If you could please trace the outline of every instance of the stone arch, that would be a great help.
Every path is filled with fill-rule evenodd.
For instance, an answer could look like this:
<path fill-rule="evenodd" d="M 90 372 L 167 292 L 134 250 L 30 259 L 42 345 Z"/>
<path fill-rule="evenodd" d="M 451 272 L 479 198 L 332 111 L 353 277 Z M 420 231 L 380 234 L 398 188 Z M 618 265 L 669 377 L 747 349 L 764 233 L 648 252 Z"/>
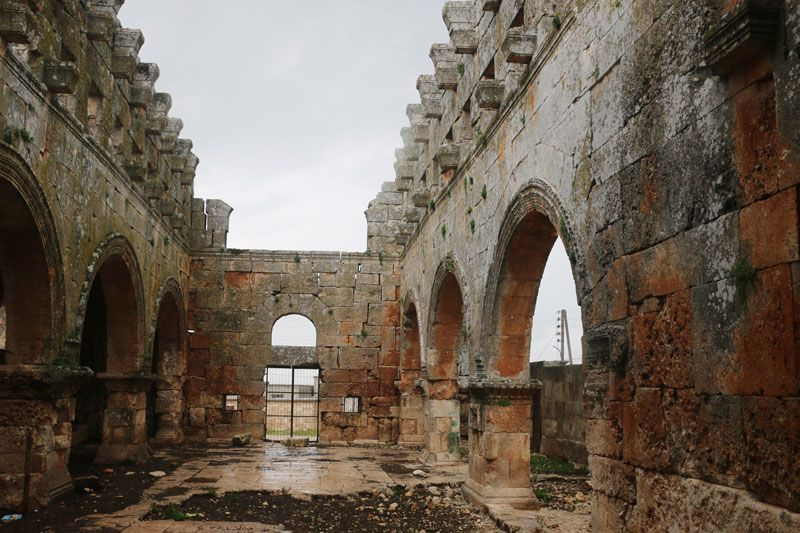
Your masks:
<path fill-rule="evenodd" d="M 512 378 L 528 378 L 529 372 L 530 331 L 540 281 L 552 247 L 557 238 L 561 237 L 570 259 L 579 300 L 582 293 L 584 261 L 575 241 L 570 219 L 557 197 L 545 182 L 534 180 L 524 185 L 509 206 L 500 229 L 494 258 L 489 271 L 484 300 L 481 355 L 474 365 L 479 377 Z"/>
<path fill-rule="evenodd" d="M 440 349 L 437 345 L 444 346 L 444 350 L 452 353 L 453 357 L 452 362 L 447 362 L 456 370 L 448 369 L 448 373 L 455 379 L 464 374 L 467 370 L 459 359 L 460 352 L 467 350 L 467 340 L 466 326 L 468 322 L 467 301 L 463 288 L 463 277 L 460 273 L 456 263 L 449 255 L 440 263 L 434 276 L 428 313 L 428 318 L 426 328 L 427 348 L 423 363 L 430 378 L 430 368 L 431 358 Z M 459 328 L 446 327 L 457 323 Z M 451 338 L 448 332 L 455 334 Z M 449 359 L 450 353 L 444 355 Z M 437 333 L 441 337 L 437 340 Z M 443 345 L 438 341 L 444 341 Z"/>
<path fill-rule="evenodd" d="M 424 393 L 427 422 L 426 449 L 422 459 L 426 462 L 447 462 L 460 460 L 461 420 L 461 402 L 459 398 L 459 376 L 464 367 L 459 364 L 459 354 L 466 349 L 465 306 L 462 284 L 456 274 L 456 265 L 451 257 L 447 257 L 439 266 L 434 277 L 428 314 L 427 333 L 428 344 L 426 356 Z"/>
<path fill-rule="evenodd" d="M 403 309 L 401 329 L 401 350 L 397 386 L 400 397 L 400 418 L 398 440 L 398 444 L 409 446 L 419 446 L 423 444 L 424 436 L 426 432 L 422 393 L 418 381 L 422 375 L 421 339 L 417 308 L 413 296 L 409 293 L 403 300 Z"/>
<path fill-rule="evenodd" d="M 118 234 L 111 234 L 100 243 L 91 257 L 78 308 L 80 338 L 83 342 L 86 336 L 86 324 L 92 298 L 94 289 L 102 290 L 102 297 L 107 302 L 114 302 L 114 306 L 106 306 L 107 316 L 107 360 L 105 372 L 113 373 L 136 372 L 142 369 L 144 345 L 144 306 L 143 287 L 139 265 L 135 252 L 126 238 Z"/>
<path fill-rule="evenodd" d="M 6 316 L 5 327 L 6 339 L 0 364 L 33 364 L 45 362 L 61 354 L 65 328 L 65 306 L 63 266 L 57 230 L 45 195 L 27 164 L 12 150 L 0 143 L 0 202 L 4 206 L 0 218 L 0 298 L 0 303 Z"/>
<path fill-rule="evenodd" d="M 82 387 L 77 396 L 75 426 L 77 430 L 73 434 L 73 456 L 76 450 L 91 456 L 99 463 L 114 463 L 143 458 L 148 455 L 145 418 L 146 394 L 152 383 L 152 376 L 143 372 L 144 330 L 144 309 L 141 276 L 136 256 L 129 242 L 122 235 L 112 234 L 101 242 L 91 258 L 79 305 L 80 363 L 96 372 L 94 379 Z M 96 453 L 93 444 L 99 442 L 100 446 Z"/>
<path fill-rule="evenodd" d="M 181 422 L 183 408 L 182 387 L 182 377 L 186 364 L 186 323 L 182 293 L 180 286 L 176 279 L 170 277 L 161 288 L 156 305 L 157 312 L 154 321 L 151 345 L 150 372 L 157 378 L 149 389 L 146 416 L 149 437 L 161 442 L 177 442 L 182 439 Z"/>
<path fill-rule="evenodd" d="M 336 333 L 331 328 L 336 324 L 332 317 L 332 310 L 315 295 L 307 294 L 279 294 L 274 297 L 271 314 L 266 333 L 266 341 L 268 345 L 272 346 L 272 331 L 276 322 L 287 315 L 300 315 L 307 319 L 314 325 L 316 332 L 316 347 L 323 347 L 326 335 Z"/>

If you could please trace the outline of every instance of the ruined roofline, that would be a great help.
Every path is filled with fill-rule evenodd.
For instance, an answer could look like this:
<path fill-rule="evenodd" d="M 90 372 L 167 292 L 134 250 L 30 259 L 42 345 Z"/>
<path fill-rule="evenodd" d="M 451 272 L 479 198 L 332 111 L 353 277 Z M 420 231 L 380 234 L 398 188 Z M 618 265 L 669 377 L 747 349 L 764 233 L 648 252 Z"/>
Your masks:
<path fill-rule="evenodd" d="M 447 1 L 443 8 L 443 18 L 450 36 L 450 42 L 433 44 L 430 51 L 435 75 L 422 75 L 416 80 L 421 102 L 407 105 L 408 126 L 401 129 L 403 147 L 396 150 L 395 181 L 383 183 L 382 189 L 365 213 L 368 221 L 368 249 L 374 252 L 380 250 L 403 254 L 441 198 L 445 197 L 486 144 L 500 122 L 513 108 L 542 65 L 549 59 L 561 38 L 576 18 L 571 4 L 558 11 L 548 7 L 538 8 L 532 0 L 501 2 L 489 0 Z M 464 116 L 470 120 L 469 128 L 464 126 Z"/>
<path fill-rule="evenodd" d="M 0 34 L 9 52 L 4 59 L 30 88 L 68 119 L 67 124 L 80 130 L 76 134 L 104 156 L 126 181 L 185 245 L 189 240 L 194 181 L 199 160 L 192 150 L 192 140 L 180 137 L 184 121 L 168 115 L 173 101 L 169 94 L 156 92 L 155 83 L 161 74 L 157 63 L 141 63 L 138 54 L 144 42 L 141 30 L 122 27 L 117 16 L 125 0 L 84 0 L 77 2 L 30 3 L 0 0 Z M 25 123 L 16 124 L 13 117 L 7 117 L 7 128 L 25 129 Z"/>
<path fill-rule="evenodd" d="M 226 248 L 220 251 L 205 251 L 193 254 L 193 257 L 200 258 L 226 256 L 232 259 L 241 258 L 249 258 L 285 262 L 293 262 L 297 256 L 302 260 L 357 260 L 365 262 L 398 261 L 401 257 L 396 254 L 383 253 L 332 251 L 318 251 L 247 249 Z"/>

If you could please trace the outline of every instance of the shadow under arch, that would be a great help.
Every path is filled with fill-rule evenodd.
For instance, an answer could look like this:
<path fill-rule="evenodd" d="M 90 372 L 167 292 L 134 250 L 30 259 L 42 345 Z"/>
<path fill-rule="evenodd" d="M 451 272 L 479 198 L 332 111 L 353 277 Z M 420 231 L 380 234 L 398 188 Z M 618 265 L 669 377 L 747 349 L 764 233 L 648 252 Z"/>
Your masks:
<path fill-rule="evenodd" d="M 0 364 L 36 364 L 45 362 L 61 355 L 65 333 L 66 307 L 64 273 L 57 230 L 46 197 L 33 172 L 22 158 L 4 143 L 0 142 L 0 197 L 3 207 L 0 219 L 0 303 L 6 310 L 6 344 L 2 349 L 8 352 L 0 359 Z"/>
<path fill-rule="evenodd" d="M 183 377 L 186 366 L 186 320 L 183 296 L 178 281 L 171 277 L 163 284 L 156 302 L 151 346 L 150 371 L 156 378 L 149 388 L 147 401 L 146 418 L 148 437 L 159 442 L 180 442 L 183 437 L 181 425 L 184 402 L 184 395 L 182 391 Z"/>

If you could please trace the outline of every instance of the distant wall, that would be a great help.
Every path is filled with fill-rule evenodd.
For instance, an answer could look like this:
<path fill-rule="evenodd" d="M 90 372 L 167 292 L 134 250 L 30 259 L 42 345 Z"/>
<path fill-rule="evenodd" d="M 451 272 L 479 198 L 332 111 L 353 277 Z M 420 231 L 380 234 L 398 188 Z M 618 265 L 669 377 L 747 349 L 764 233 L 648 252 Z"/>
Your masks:
<path fill-rule="evenodd" d="M 552 456 L 561 457 L 582 464 L 587 464 L 587 453 L 585 443 L 585 431 L 582 399 L 584 384 L 583 365 L 565 365 L 549 362 L 537 362 L 530 365 L 532 378 L 540 380 L 542 384 L 541 390 L 535 392 L 533 407 L 534 429 L 532 443 L 532 451 Z"/>

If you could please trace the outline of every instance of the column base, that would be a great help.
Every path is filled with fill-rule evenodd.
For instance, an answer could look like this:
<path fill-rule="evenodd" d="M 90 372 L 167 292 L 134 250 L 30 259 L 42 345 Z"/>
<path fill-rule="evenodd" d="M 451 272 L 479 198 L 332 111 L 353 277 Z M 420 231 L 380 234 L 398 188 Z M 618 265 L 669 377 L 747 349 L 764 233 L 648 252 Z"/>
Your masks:
<path fill-rule="evenodd" d="M 463 485 L 462 490 L 465 498 L 474 505 L 483 509 L 493 505 L 508 505 L 515 509 L 524 510 L 537 510 L 542 506 L 530 487 L 524 488 L 495 488 L 486 486 L 477 482 L 472 479 L 468 479 Z"/>

